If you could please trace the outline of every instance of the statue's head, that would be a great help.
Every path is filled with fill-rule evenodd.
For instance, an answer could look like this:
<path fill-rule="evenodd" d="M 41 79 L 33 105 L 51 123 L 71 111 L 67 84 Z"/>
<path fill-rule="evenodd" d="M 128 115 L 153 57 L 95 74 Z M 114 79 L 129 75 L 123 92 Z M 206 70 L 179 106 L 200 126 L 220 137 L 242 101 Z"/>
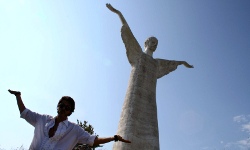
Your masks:
<path fill-rule="evenodd" d="M 156 37 L 149 37 L 145 42 L 144 48 L 147 49 L 151 50 L 153 53 L 155 51 L 157 47 L 158 41 Z"/>

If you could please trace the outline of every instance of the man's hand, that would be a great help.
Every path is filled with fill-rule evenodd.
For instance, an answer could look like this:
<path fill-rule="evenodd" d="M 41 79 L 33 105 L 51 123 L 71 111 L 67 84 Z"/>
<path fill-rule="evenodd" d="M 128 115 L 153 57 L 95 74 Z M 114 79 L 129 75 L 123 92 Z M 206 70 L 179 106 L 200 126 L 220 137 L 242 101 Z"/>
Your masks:
<path fill-rule="evenodd" d="M 12 94 L 16 96 L 18 106 L 20 113 L 21 114 L 26 108 L 24 104 L 23 103 L 21 96 L 21 92 L 17 91 L 13 91 L 9 89 L 8 91 Z"/>
<path fill-rule="evenodd" d="M 8 91 L 12 94 L 16 96 L 19 95 L 21 95 L 21 92 L 17 91 L 13 91 L 9 89 Z"/>
<path fill-rule="evenodd" d="M 117 14 L 121 13 L 119 12 L 121 11 L 119 11 L 112 6 L 111 4 L 107 3 L 106 6 L 109 10 Z"/>
<path fill-rule="evenodd" d="M 123 139 L 121 136 L 117 135 L 113 136 L 115 137 L 109 137 L 105 138 L 104 136 L 104 138 L 100 137 L 96 137 L 94 141 L 94 142 L 93 146 L 94 145 L 104 144 L 112 141 L 118 142 L 119 141 L 127 143 L 131 143 L 130 141 Z"/>
<path fill-rule="evenodd" d="M 118 141 L 119 141 L 127 143 L 131 143 L 131 141 L 123 139 L 120 135 L 117 135 L 118 139 Z"/>

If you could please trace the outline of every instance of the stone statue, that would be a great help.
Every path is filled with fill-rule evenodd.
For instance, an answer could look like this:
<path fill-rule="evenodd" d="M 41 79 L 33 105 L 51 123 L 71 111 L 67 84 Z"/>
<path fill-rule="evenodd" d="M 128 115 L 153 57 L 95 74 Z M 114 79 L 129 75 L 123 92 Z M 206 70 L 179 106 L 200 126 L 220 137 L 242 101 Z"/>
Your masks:
<path fill-rule="evenodd" d="M 148 38 L 145 42 L 145 51 L 143 52 L 139 44 L 130 29 L 130 28 L 125 19 L 120 11 L 114 8 L 110 4 L 106 4 L 107 8 L 118 15 L 122 23 L 121 36 L 126 48 L 126 52 L 128 60 L 132 67 L 127 91 L 122 111 L 118 128 L 118 134 L 131 141 L 131 144 L 115 143 L 112 150 L 159 150 L 159 141 L 158 124 L 157 117 L 156 94 L 156 87 L 157 79 L 162 77 L 175 70 L 178 65 L 183 65 L 189 68 L 193 68 L 193 66 L 184 61 L 179 61 L 159 59 L 153 59 L 153 52 L 157 49 L 158 40 L 154 37 Z"/>

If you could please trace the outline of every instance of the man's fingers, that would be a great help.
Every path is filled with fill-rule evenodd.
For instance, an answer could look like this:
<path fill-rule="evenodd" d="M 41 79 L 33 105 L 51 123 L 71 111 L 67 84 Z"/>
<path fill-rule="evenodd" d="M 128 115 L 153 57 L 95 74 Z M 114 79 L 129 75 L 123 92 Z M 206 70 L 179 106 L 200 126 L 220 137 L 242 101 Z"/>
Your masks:
<path fill-rule="evenodd" d="M 8 91 L 12 94 L 13 94 L 13 91 L 9 89 Z"/>
<path fill-rule="evenodd" d="M 122 142 L 129 143 L 131 143 L 131 141 L 123 139 L 120 135 L 116 135 L 118 136 L 118 140 Z"/>
<path fill-rule="evenodd" d="M 119 140 L 126 143 L 131 143 L 131 141 L 123 139 Z"/>
<path fill-rule="evenodd" d="M 21 95 L 21 92 L 19 91 L 13 91 L 9 89 L 8 91 L 12 94 L 16 95 L 17 94 Z"/>

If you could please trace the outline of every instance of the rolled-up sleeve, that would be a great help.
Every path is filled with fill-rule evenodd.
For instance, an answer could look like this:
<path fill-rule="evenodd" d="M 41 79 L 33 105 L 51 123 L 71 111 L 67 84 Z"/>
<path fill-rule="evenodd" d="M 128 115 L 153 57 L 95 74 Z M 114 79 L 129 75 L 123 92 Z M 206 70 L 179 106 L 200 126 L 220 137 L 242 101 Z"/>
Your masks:
<path fill-rule="evenodd" d="M 87 145 L 93 146 L 94 142 L 94 141 L 96 137 L 95 135 L 91 135 L 87 132 L 81 128 L 79 128 L 78 137 L 78 143 L 85 144 L 89 144 Z"/>
<path fill-rule="evenodd" d="M 20 116 L 21 118 L 25 118 L 26 115 L 29 110 L 29 109 L 26 108 L 21 114 Z"/>
<path fill-rule="evenodd" d="M 23 112 L 22 112 L 20 117 L 24 119 L 33 126 L 35 126 L 37 122 L 37 120 L 43 115 L 41 115 L 37 113 L 33 112 L 30 110 L 26 108 Z"/>

